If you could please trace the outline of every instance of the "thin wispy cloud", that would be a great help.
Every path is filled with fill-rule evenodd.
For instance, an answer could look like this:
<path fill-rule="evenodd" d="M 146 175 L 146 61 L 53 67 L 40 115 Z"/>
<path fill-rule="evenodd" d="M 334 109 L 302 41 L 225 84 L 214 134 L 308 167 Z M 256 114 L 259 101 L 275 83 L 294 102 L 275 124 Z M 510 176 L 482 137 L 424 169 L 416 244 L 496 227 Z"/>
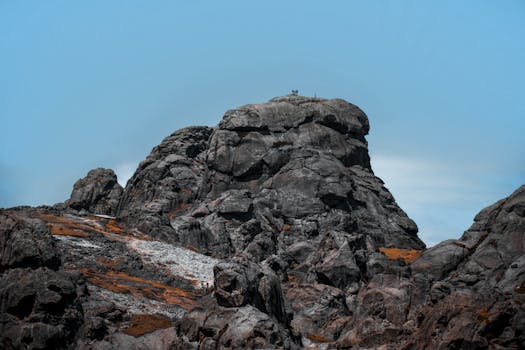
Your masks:
<path fill-rule="evenodd" d="M 393 190 L 403 192 L 402 202 L 406 200 L 412 206 L 426 205 L 429 201 L 435 203 L 453 203 L 459 200 L 463 200 L 467 199 L 465 196 L 472 200 L 480 199 L 479 184 L 471 179 L 470 176 L 465 174 L 465 166 L 460 167 L 430 159 L 413 158 L 400 156 L 392 156 L 372 155 L 372 165 L 375 173 L 379 175 L 387 184 L 391 184 Z"/>
<path fill-rule="evenodd" d="M 125 187 L 127 182 L 133 175 L 137 167 L 139 162 L 135 162 L 127 162 L 118 164 L 114 169 L 114 171 L 117 176 L 117 180 L 120 185 L 124 187 Z"/>
<path fill-rule="evenodd" d="M 472 219 L 486 201 L 493 197 L 493 191 L 484 187 L 482 182 L 473 180 L 471 174 L 476 168 L 476 164 L 453 164 L 433 159 L 426 159 L 393 155 L 372 155 L 372 166 L 375 174 L 385 182 L 385 186 L 390 190 L 399 204 L 418 225 L 420 231 L 419 235 L 429 247 L 445 239 L 458 237 L 471 223 Z"/>

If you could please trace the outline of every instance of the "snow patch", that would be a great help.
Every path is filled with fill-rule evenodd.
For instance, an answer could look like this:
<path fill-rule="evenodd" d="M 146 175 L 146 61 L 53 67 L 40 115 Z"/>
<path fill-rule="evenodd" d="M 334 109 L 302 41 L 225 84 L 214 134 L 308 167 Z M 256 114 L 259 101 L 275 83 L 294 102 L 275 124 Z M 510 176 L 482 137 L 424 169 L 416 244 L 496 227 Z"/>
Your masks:
<path fill-rule="evenodd" d="M 91 242 L 85 239 L 68 236 L 56 235 L 53 237 L 67 244 L 74 245 L 79 247 L 96 249 L 100 249 L 102 247 L 99 245 Z"/>
<path fill-rule="evenodd" d="M 122 293 L 117 293 L 89 284 L 88 285 L 88 289 L 92 297 L 98 298 L 107 301 L 113 302 L 118 308 L 122 309 L 131 314 L 161 314 L 173 318 L 180 318 L 185 314 L 185 310 L 175 305 L 170 305 L 165 303 L 150 299 L 137 297 L 130 294 Z"/>
<path fill-rule="evenodd" d="M 144 241 L 134 239 L 128 242 L 129 247 L 139 253 L 145 261 L 155 264 L 162 265 L 168 268 L 173 274 L 189 280 L 197 281 L 200 287 L 203 288 L 213 284 L 213 266 L 222 261 L 193 251 L 188 249 L 157 241 Z"/>

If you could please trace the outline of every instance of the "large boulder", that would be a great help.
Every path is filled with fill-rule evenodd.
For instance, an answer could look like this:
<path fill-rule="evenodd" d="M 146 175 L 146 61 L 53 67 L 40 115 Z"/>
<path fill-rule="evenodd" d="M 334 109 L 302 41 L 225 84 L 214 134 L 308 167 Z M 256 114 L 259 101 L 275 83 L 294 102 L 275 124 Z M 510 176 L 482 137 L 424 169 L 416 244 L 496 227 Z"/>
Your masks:
<path fill-rule="evenodd" d="M 48 226 L 39 220 L 22 218 L 15 215 L 5 214 L 0 212 L 0 273 L 13 268 L 31 268 L 46 267 L 54 270 L 58 269 L 61 263 L 56 246 L 52 238 Z"/>
<path fill-rule="evenodd" d="M 71 208 L 79 211 L 83 210 L 94 214 L 111 215 L 115 215 L 118 204 L 123 191 L 122 187 L 117 181 L 117 176 L 111 169 L 97 168 L 88 172 L 87 176 L 77 181 L 74 185 L 70 199 L 66 201 L 66 205 Z"/>
<path fill-rule="evenodd" d="M 12 214 L 0 213 L 0 349 L 66 349 L 72 346 L 75 336 L 83 322 L 81 302 L 86 293 L 84 281 L 80 274 L 60 269 L 61 261 L 47 226 L 38 220 L 28 219 Z"/>
<path fill-rule="evenodd" d="M 260 266 L 248 260 L 238 259 L 234 262 L 217 264 L 214 268 L 214 294 L 219 305 L 226 307 L 238 307 L 250 304 L 273 317 L 284 324 L 288 322 L 284 304 L 284 300 L 279 279 L 275 273 L 268 267 L 264 265 Z"/>
<path fill-rule="evenodd" d="M 150 236 L 229 261 L 217 265 L 214 270 L 214 295 L 218 314 L 227 309 L 252 306 L 286 327 L 293 313 L 298 317 L 293 323 L 294 336 L 305 345 L 312 339 L 334 341 L 347 328 L 351 313 L 345 303 L 347 294 L 355 295 L 379 269 L 368 264 L 371 257 L 379 262 L 381 273 L 399 272 L 398 262 L 381 258 L 380 248 L 422 250 L 425 244 L 417 237 L 417 227 L 399 207 L 380 179 L 372 171 L 365 137 L 369 129 L 368 117 L 357 106 L 340 99 L 325 99 L 296 96 L 283 96 L 265 103 L 245 105 L 227 112 L 216 128 L 193 127 L 179 130 L 161 142 L 140 165 L 128 183 L 119 205 L 118 216 L 129 225 Z M 297 290 L 282 295 L 281 286 L 290 282 L 316 285 L 311 294 L 303 295 Z M 322 321 L 316 321 L 302 309 L 317 313 Z M 301 308 L 301 298 L 308 298 L 310 308 Z M 344 317 L 340 321 L 334 322 L 333 317 Z"/>
<path fill-rule="evenodd" d="M 176 330 L 179 336 L 173 348 L 182 350 L 189 349 L 301 349 L 297 341 L 285 327 L 270 316 L 251 305 L 224 309 L 213 307 L 206 310 L 198 309 L 193 310 L 177 322 Z"/>
<path fill-rule="evenodd" d="M 417 236 L 417 227 L 397 205 L 392 196 L 372 171 L 365 137 L 369 129 L 368 117 L 357 106 L 340 99 L 330 100 L 297 96 L 283 96 L 265 103 L 246 105 L 226 112 L 222 120 L 215 129 L 204 127 L 189 127 L 177 131 L 162 141 L 140 165 L 125 189 L 118 208 L 118 216 L 142 232 L 166 241 L 186 244 L 205 253 L 223 257 L 248 249 L 255 260 L 262 260 L 268 256 L 261 251 L 268 248 L 275 252 L 287 244 L 275 236 L 284 228 L 291 227 L 290 233 L 302 235 L 306 226 L 317 234 L 336 229 L 350 233 L 363 233 L 370 237 L 375 248 L 383 246 L 419 249 L 425 247 Z M 262 231 L 257 243 L 248 248 L 251 240 L 236 234 L 251 220 L 258 222 Z"/>

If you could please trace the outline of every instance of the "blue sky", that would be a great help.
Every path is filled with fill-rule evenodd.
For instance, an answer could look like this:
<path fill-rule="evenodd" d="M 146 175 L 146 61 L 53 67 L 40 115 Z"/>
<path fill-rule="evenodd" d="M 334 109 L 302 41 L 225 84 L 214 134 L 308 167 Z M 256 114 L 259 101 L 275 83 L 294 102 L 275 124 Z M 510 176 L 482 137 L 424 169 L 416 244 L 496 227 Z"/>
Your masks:
<path fill-rule="evenodd" d="M 161 139 L 180 127 L 191 125 L 216 125 L 226 109 L 253 102 L 261 102 L 298 88 L 302 95 L 343 98 L 360 106 L 370 117 L 371 132 L 368 138 L 374 170 L 421 229 L 419 234 L 429 246 L 447 238 L 458 238 L 481 208 L 505 196 L 525 182 L 525 63 L 525 1 L 266 1 L 262 2 L 234 1 L 29 1 L 1 0 L 0 7 L 0 113 L 2 133 L 0 140 L 0 206 L 51 204 L 67 199 L 74 182 L 90 169 L 99 166 L 115 168 L 122 182 Z"/>

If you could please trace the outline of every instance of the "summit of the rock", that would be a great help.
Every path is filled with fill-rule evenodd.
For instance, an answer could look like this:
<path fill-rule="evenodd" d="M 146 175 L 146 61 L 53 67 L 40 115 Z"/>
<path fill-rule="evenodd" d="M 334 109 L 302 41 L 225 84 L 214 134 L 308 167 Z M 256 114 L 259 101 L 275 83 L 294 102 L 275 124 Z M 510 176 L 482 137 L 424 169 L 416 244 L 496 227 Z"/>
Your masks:
<path fill-rule="evenodd" d="M 266 103 L 246 105 L 227 111 L 217 127 L 213 129 L 197 127 L 183 128 L 162 141 L 140 165 L 126 187 L 119 205 L 118 216 L 143 230 L 164 240 L 190 245 L 199 250 L 218 256 L 225 256 L 248 249 L 260 250 L 253 245 L 261 239 L 274 248 L 262 254 L 268 256 L 289 245 L 285 240 L 311 239 L 335 230 L 355 234 L 364 234 L 373 247 L 387 246 L 408 249 L 421 249 L 425 245 L 417 238 L 415 225 L 396 204 L 392 196 L 372 171 L 365 136 L 369 130 L 368 117 L 357 106 L 340 99 L 324 99 L 295 96 L 278 97 Z M 244 228 L 248 224 L 257 228 L 257 239 L 253 241 L 242 236 L 232 236 L 231 232 Z M 290 233 L 286 238 L 279 238 L 278 234 L 285 226 Z"/>

